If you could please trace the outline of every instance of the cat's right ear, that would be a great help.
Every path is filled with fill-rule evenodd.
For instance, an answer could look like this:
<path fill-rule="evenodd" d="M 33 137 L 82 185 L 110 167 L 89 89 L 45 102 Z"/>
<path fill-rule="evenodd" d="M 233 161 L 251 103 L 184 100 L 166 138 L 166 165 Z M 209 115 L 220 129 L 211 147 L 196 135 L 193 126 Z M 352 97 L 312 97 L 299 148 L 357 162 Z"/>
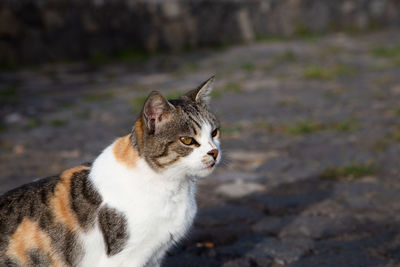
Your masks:
<path fill-rule="evenodd" d="M 198 88 L 191 91 L 186 94 L 186 97 L 188 97 L 193 101 L 197 103 L 202 104 L 208 105 L 210 100 L 210 94 L 213 88 L 214 83 L 215 79 L 215 76 L 212 76 L 206 81 L 201 84 Z"/>
<path fill-rule="evenodd" d="M 143 109 L 142 116 L 147 128 L 149 133 L 152 134 L 157 133 L 165 123 L 171 120 L 171 112 L 175 107 L 170 103 L 168 101 L 160 92 L 154 91 L 150 93 L 150 94 L 144 104 Z"/>

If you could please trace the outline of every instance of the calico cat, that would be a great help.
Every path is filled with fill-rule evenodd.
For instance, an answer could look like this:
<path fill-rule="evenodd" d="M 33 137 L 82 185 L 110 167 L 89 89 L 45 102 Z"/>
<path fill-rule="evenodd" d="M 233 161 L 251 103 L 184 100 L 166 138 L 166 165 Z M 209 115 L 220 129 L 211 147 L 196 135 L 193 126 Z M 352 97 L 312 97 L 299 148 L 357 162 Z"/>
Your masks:
<path fill-rule="evenodd" d="M 118 139 L 110 145 L 90 164 L 85 164 L 66 170 L 59 175 L 43 179 L 10 191 L 0 198 L 0 266 L 86 266 L 95 267 L 108 266 L 112 267 L 121 266 L 160 266 L 166 251 L 186 234 L 191 226 L 197 210 L 195 199 L 196 183 L 197 178 L 209 175 L 221 159 L 219 122 L 208 109 L 209 95 L 212 89 L 214 78 L 212 77 L 196 89 L 189 92 L 178 99 L 168 100 L 157 91 L 150 93 L 131 132 L 127 135 Z"/>

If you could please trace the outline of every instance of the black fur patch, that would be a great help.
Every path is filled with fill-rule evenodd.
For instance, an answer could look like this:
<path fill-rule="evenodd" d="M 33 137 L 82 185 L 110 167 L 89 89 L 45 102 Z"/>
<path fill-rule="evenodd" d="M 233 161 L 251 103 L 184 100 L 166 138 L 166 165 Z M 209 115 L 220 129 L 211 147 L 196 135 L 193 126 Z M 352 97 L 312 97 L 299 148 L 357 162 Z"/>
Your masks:
<path fill-rule="evenodd" d="M 37 267 L 44 267 L 51 266 L 51 261 L 50 263 L 48 255 L 44 255 L 39 249 L 35 249 L 28 252 L 28 266 Z"/>
<path fill-rule="evenodd" d="M 82 228 L 86 230 L 90 229 L 93 225 L 99 207 L 102 201 L 100 194 L 95 190 L 91 182 L 88 178 L 89 170 L 82 170 L 82 171 L 74 173 L 71 182 L 70 195 L 71 193 L 71 206 L 77 217 L 80 224 Z"/>
<path fill-rule="evenodd" d="M 59 223 L 53 224 L 51 228 L 48 228 L 47 232 L 52 240 L 52 245 L 55 250 L 61 257 L 65 263 L 69 266 L 76 266 L 79 261 L 83 255 L 83 250 L 81 244 L 77 240 L 76 234 L 67 229 L 65 225 Z"/>
<path fill-rule="evenodd" d="M 126 218 L 123 214 L 112 208 L 105 206 L 100 209 L 98 217 L 100 227 L 106 247 L 108 257 L 114 255 L 122 251 L 128 239 L 127 224 Z"/>
<path fill-rule="evenodd" d="M 15 267 L 19 267 L 19 266 L 13 259 L 6 257 L 2 258 L 0 258 L 0 266 Z"/>

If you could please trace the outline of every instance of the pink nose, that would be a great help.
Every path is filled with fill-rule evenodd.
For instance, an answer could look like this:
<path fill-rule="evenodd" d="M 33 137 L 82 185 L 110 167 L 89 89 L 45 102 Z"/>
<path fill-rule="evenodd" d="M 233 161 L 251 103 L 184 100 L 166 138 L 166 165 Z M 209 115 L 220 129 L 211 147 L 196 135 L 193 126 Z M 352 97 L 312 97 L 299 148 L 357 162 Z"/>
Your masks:
<path fill-rule="evenodd" d="M 213 149 L 211 150 L 210 150 L 207 154 L 213 157 L 215 161 L 217 157 L 219 152 L 217 149 Z"/>

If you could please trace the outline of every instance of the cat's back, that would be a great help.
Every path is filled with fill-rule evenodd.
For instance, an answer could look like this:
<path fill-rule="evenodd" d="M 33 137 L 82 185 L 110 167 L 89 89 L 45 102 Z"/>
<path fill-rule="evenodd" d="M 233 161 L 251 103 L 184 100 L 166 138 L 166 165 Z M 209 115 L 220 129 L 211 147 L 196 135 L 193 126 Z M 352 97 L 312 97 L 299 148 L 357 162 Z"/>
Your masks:
<path fill-rule="evenodd" d="M 78 242 L 79 233 L 90 229 L 93 225 L 98 208 L 103 200 L 93 187 L 88 177 L 90 166 L 86 165 L 80 165 L 65 171 L 57 176 L 48 177 L 12 190 L 0 197 L 0 266 L 72 266 L 80 260 L 83 251 Z"/>

